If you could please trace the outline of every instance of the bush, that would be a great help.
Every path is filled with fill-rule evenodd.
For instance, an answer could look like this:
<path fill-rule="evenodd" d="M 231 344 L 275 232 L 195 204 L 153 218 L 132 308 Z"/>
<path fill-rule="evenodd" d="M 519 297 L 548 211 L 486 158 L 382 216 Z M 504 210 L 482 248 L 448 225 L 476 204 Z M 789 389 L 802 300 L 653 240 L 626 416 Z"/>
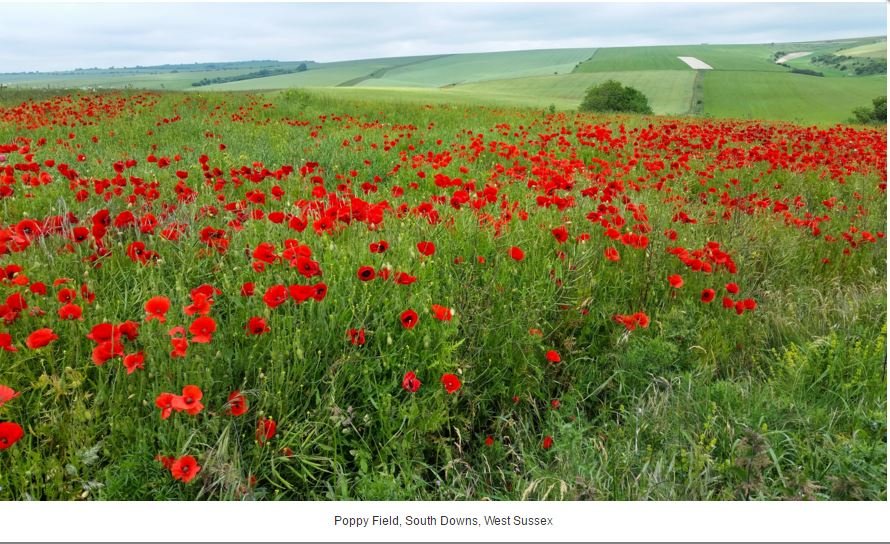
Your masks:
<path fill-rule="evenodd" d="M 887 124 L 887 96 L 874 98 L 872 108 L 864 107 L 858 108 L 853 111 L 854 118 L 854 122 L 865 124 Z"/>
<path fill-rule="evenodd" d="M 628 86 L 623 86 L 619 81 L 609 80 L 601 84 L 588 89 L 579 109 L 583 112 L 627 112 L 651 114 L 652 112 L 645 95 L 638 90 Z"/>

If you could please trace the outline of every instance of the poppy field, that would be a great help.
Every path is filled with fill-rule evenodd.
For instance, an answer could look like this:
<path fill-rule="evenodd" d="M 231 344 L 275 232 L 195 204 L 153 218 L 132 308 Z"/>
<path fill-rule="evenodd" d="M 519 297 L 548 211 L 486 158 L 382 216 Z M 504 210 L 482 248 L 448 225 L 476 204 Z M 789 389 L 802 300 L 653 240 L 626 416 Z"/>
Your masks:
<path fill-rule="evenodd" d="M 331 499 L 687 500 L 886 499 L 886 131 L 875 128 L 687 118 L 607 116 L 523 109 L 380 102 L 296 90 L 269 94 L 29 91 L 0 94 L 0 498 L 8 500 Z"/>

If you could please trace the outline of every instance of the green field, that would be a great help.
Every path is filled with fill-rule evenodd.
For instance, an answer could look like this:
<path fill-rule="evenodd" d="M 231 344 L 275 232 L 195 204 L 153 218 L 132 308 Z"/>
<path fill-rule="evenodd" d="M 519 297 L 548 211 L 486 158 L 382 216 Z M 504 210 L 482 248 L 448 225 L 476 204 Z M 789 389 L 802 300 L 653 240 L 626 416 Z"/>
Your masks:
<path fill-rule="evenodd" d="M 464 83 L 500 79 L 510 79 L 522 77 L 562 74 L 571 72 L 577 64 L 588 58 L 594 53 L 595 49 L 559 49 L 551 50 L 517 51 L 452 55 L 389 70 L 379 78 L 373 78 L 360 82 L 360 86 L 401 87 L 439 87 Z"/>
<path fill-rule="evenodd" d="M 853 108 L 869 105 L 874 97 L 886 94 L 886 76 L 875 76 L 855 78 L 840 78 L 818 77 L 795 74 L 775 74 L 744 72 L 706 72 L 704 79 L 704 112 L 715 117 L 730 117 L 748 119 L 773 119 L 809 123 L 838 123 L 850 119 Z"/>
<path fill-rule="evenodd" d="M 858 57 L 887 58 L 887 42 L 885 40 L 878 42 L 842 50 L 838 50 L 837 54 Z"/>
<path fill-rule="evenodd" d="M 769 45 L 690 45 L 685 46 L 632 47 L 601 49 L 588 61 L 577 67 L 576 72 L 595 72 L 657 70 L 692 70 L 689 66 L 676 57 L 689 56 L 697 58 L 708 64 L 715 70 L 785 71 L 782 67 L 774 64 L 772 55 L 777 46 Z"/>
<path fill-rule="evenodd" d="M 142 88 L 160 90 L 229 91 L 270 91 L 297 88 L 318 89 L 330 96 L 373 99 L 389 103 L 415 103 L 502 106 L 575 110 L 589 87 L 612 78 L 645 93 L 655 114 L 674 115 L 705 113 L 709 115 L 828 124 L 848 121 L 854 108 L 870 104 L 873 98 L 885 94 L 886 76 L 850 76 L 859 61 L 850 60 L 847 69 L 813 62 L 813 58 L 825 53 L 886 59 L 886 38 L 870 37 L 842 40 L 736 45 L 699 44 L 662 46 L 533 50 L 365 59 L 326 63 L 309 62 L 308 71 L 193 87 L 192 83 L 202 80 L 248 74 L 265 67 L 296 67 L 295 62 L 262 61 L 108 69 L 92 69 L 61 73 L 31 74 L 0 74 L 0 84 L 12 87 L 41 88 Z M 710 65 L 714 70 L 695 71 L 677 57 L 692 56 Z M 779 56 L 798 51 L 812 54 L 779 65 L 774 62 Z M 822 72 L 824 78 L 794 75 L 792 68 Z"/>

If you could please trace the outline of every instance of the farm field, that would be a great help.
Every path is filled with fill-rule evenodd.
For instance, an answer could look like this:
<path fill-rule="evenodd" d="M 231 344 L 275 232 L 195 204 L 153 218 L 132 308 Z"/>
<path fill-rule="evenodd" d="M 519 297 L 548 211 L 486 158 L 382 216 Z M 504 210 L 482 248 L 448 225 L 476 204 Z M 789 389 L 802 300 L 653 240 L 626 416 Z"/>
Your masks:
<path fill-rule="evenodd" d="M 399 102 L 389 92 L 346 88 L 260 94 L 234 93 L 14 91 L 0 96 L 0 499 L 121 500 L 221 499 L 508 500 L 887 500 L 886 272 L 886 130 L 842 125 L 823 128 L 781 122 L 577 114 L 494 104 Z M 526 100 L 506 83 L 478 82 L 466 94 Z M 741 87 L 750 74 L 713 71 L 703 84 Z M 573 94 L 597 74 L 565 74 L 559 87 Z M 776 74 L 797 94 L 819 78 Z M 547 86 L 546 78 L 529 77 L 523 87 Z M 717 101 L 727 116 L 748 114 Z M 455 89 L 405 91 L 441 96 Z"/>
<path fill-rule="evenodd" d="M 854 78 L 840 78 L 818 77 L 796 74 L 771 74 L 720 72 L 705 73 L 703 80 L 704 94 L 708 97 L 704 103 L 704 112 L 715 117 L 732 117 L 744 119 L 772 118 L 803 123 L 831 123 L 846 119 L 857 104 L 867 104 L 871 99 L 886 93 L 886 76 L 870 76 Z"/>

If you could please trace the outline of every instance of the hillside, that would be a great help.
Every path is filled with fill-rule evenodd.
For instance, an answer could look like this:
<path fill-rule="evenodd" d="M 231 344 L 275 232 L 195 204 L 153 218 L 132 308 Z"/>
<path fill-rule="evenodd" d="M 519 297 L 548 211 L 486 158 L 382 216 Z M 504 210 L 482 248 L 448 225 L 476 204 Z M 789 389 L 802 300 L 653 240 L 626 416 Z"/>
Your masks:
<path fill-rule="evenodd" d="M 326 63 L 306 61 L 306 71 L 294 71 L 300 62 L 261 61 L 107 69 L 95 69 L 50 73 L 0 74 L 0 85 L 15 87 L 67 88 L 140 88 L 162 90 L 229 91 L 272 91 L 292 88 L 321 89 L 328 95 L 365 96 L 393 101 L 504 105 L 575 110 L 588 87 L 611 78 L 640 89 L 647 96 L 656 115 L 704 114 L 715 117 L 733 117 L 829 124 L 847 121 L 853 109 L 865 105 L 886 90 L 886 37 L 871 37 L 840 40 L 788 43 L 720 45 L 716 44 L 535 50 L 366 59 Z M 229 79 L 225 83 L 195 85 Z"/>

